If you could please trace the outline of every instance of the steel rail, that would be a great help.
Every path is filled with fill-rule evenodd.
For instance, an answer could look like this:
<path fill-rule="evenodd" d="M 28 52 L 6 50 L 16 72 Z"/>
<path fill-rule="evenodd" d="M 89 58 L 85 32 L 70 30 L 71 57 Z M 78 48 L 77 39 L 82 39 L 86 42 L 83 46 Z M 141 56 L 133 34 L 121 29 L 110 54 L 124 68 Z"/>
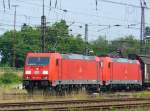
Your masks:
<path fill-rule="evenodd" d="M 150 98 L 129 98 L 125 99 L 104 99 L 86 100 L 74 100 L 56 101 L 50 101 L 32 102 L 27 102 L 9 103 L 0 103 L 0 111 L 6 111 L 4 110 L 11 111 L 17 111 L 34 110 L 44 110 L 42 109 L 58 110 L 56 111 L 60 110 L 64 111 L 74 109 L 82 109 L 86 110 L 99 109 L 103 109 L 120 108 L 124 108 L 140 106 L 150 106 Z"/>

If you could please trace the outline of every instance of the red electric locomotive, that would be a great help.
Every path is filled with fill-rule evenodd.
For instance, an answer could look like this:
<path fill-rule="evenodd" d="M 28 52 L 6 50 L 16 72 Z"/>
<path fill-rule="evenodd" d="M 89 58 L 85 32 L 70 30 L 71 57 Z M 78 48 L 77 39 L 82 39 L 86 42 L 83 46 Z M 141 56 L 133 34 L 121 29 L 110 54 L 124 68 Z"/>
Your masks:
<path fill-rule="evenodd" d="M 24 86 L 27 90 L 30 89 L 37 88 L 41 89 L 50 88 L 57 88 L 55 87 L 64 88 L 70 88 L 74 87 L 78 88 L 79 87 L 83 87 L 83 86 L 89 89 L 95 87 L 99 87 L 101 82 L 100 78 L 100 73 L 101 73 L 99 65 L 99 57 L 93 56 L 85 56 L 77 54 L 70 54 L 50 53 L 28 53 L 26 59 L 24 70 L 24 83 L 23 81 Z"/>
<path fill-rule="evenodd" d="M 141 66 L 139 61 L 137 60 L 131 60 L 124 58 L 116 58 L 104 57 L 100 57 L 101 65 L 102 63 L 101 68 L 102 72 L 101 74 L 102 76 L 103 86 L 109 86 L 113 88 L 115 87 L 116 88 L 131 88 L 135 87 L 137 88 L 141 88 L 142 84 L 142 79 Z"/>

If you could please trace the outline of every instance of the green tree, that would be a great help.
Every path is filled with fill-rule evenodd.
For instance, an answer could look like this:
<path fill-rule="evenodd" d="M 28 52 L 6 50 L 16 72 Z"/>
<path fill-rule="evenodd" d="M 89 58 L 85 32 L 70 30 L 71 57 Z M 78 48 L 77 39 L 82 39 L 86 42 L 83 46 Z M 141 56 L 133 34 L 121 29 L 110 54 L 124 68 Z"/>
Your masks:
<path fill-rule="evenodd" d="M 79 35 L 75 37 L 75 36 L 69 34 L 69 28 L 64 20 L 59 21 L 61 22 L 57 22 L 47 28 L 47 33 L 46 42 L 48 51 L 50 51 L 55 50 L 61 53 L 83 53 L 84 51 L 84 44 L 85 44 L 81 37 Z M 16 54 L 16 67 L 23 67 L 24 64 L 24 60 L 27 52 L 40 52 L 41 48 L 40 35 L 40 28 L 38 27 L 32 27 L 25 24 L 24 24 L 21 29 L 20 31 L 16 31 L 16 41 L 15 45 L 16 49 L 15 48 Z M 1 65 L 2 64 L 8 64 L 10 67 L 12 64 L 13 50 L 13 31 L 7 31 L 9 32 L 5 32 L 1 37 L 0 35 L 0 50 L 2 57 Z"/>
<path fill-rule="evenodd" d="M 105 55 L 109 53 L 109 43 L 107 39 L 106 41 L 106 36 L 99 36 L 98 39 L 95 40 L 91 42 L 92 48 L 95 54 L 98 55 Z"/>
<path fill-rule="evenodd" d="M 123 54 L 123 55 L 127 56 L 129 54 L 134 54 L 132 53 L 139 54 L 140 50 L 139 40 L 135 39 L 135 37 L 131 35 L 123 37 L 113 40 L 111 43 L 110 49 L 111 47 L 111 49 L 109 50 L 114 51 L 118 49 L 122 50 Z"/>
<path fill-rule="evenodd" d="M 148 36 L 150 36 L 150 27 L 146 27 L 145 31 L 145 35 Z"/>
<path fill-rule="evenodd" d="M 150 37 L 149 39 L 150 35 L 150 27 L 146 27 L 145 34 L 145 35 L 147 39 L 145 41 L 144 50 L 144 54 L 150 54 Z"/>
<path fill-rule="evenodd" d="M 16 60 L 16 67 L 22 67 L 24 63 L 24 59 L 27 52 L 31 51 L 36 52 L 34 51 L 39 51 L 39 32 L 37 28 L 33 29 L 32 27 L 28 26 L 24 27 L 23 26 L 21 31 L 16 31 L 16 40 L 15 44 Z M 0 38 L 0 43 L 2 59 L 1 63 L 4 64 L 9 64 L 10 67 L 12 65 L 13 53 L 14 50 L 13 45 L 13 31 L 9 31 L 11 32 L 7 32 L 3 34 Z"/>
<path fill-rule="evenodd" d="M 49 27 L 48 28 L 48 39 L 47 37 L 48 41 L 47 39 L 48 43 L 47 41 L 48 46 L 48 50 L 55 50 L 61 53 L 83 53 L 84 42 L 83 41 L 81 37 L 82 36 L 77 35 L 76 37 L 72 35 L 69 34 L 69 28 L 65 21 L 63 20 L 59 21 L 61 22 L 56 22 L 56 23 Z"/>

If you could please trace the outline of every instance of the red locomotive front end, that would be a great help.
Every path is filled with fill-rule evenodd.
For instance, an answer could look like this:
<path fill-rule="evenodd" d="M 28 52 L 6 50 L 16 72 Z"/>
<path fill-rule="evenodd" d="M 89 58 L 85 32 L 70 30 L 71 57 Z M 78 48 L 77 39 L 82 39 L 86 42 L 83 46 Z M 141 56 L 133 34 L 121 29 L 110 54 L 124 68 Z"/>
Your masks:
<path fill-rule="evenodd" d="M 27 89 L 32 89 L 36 88 L 40 89 L 44 89 L 51 86 L 52 84 L 52 79 L 53 81 L 55 77 L 56 77 L 58 69 L 57 63 L 59 58 L 60 58 L 60 54 L 58 53 L 28 53 L 26 57 L 26 59 L 24 69 L 24 77 L 23 84 L 25 88 L 25 89 L 29 90 Z"/>
<path fill-rule="evenodd" d="M 28 79 L 37 80 L 47 80 L 48 78 L 49 66 L 50 58 L 48 57 L 28 57 L 26 63 L 25 67 L 24 78 L 28 80 Z"/>

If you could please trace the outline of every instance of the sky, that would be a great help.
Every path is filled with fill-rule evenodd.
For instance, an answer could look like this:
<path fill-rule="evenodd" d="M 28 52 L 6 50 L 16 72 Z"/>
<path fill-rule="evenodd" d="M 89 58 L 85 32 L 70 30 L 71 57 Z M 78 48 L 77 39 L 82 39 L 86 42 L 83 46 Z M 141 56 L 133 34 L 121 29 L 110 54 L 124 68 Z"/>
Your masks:
<path fill-rule="evenodd" d="M 86 24 L 88 24 L 88 37 L 89 41 L 97 39 L 99 35 L 101 35 L 106 36 L 108 40 L 112 40 L 117 38 L 119 37 L 123 37 L 126 35 L 134 35 L 138 40 L 140 37 L 140 15 L 141 13 L 140 8 L 131 7 L 126 5 L 125 6 L 121 5 L 112 4 L 112 3 L 103 2 L 103 0 L 98 0 L 97 11 L 96 9 L 95 0 L 57 0 L 57 5 L 55 9 L 55 6 L 56 0 L 51 0 L 51 9 L 50 6 L 50 0 L 45 0 L 45 14 L 47 18 L 47 25 L 50 25 L 57 21 L 59 21 L 62 19 L 66 20 L 68 25 L 70 26 L 69 28 L 71 29 L 70 33 L 75 35 L 80 34 L 84 37 L 85 28 L 84 30 L 85 23 Z M 16 24 L 17 30 L 20 30 L 20 28 L 23 23 L 27 23 L 29 25 L 35 26 L 40 25 L 40 20 L 42 13 L 42 0 L 10 0 L 10 8 L 9 10 L 8 0 L 5 0 L 5 13 L 4 11 L 3 4 L 3 0 L 0 0 L 0 34 L 3 34 L 5 31 L 13 29 L 13 25 L 14 19 L 13 15 L 14 13 L 14 7 L 11 6 L 14 5 L 18 5 L 17 10 L 17 20 L 16 18 L 17 23 Z M 126 3 L 140 6 L 140 0 L 110 0 L 110 1 Z M 146 9 L 145 12 L 146 26 L 150 26 L 150 10 Z M 147 3 L 147 7 L 150 7 L 150 1 L 146 0 Z M 132 24 L 134 24 L 134 26 L 128 26 Z M 113 25 L 122 25 L 120 26 L 115 26 Z M 65 11 L 61 11 L 63 10 L 67 10 L 67 12 Z"/>

